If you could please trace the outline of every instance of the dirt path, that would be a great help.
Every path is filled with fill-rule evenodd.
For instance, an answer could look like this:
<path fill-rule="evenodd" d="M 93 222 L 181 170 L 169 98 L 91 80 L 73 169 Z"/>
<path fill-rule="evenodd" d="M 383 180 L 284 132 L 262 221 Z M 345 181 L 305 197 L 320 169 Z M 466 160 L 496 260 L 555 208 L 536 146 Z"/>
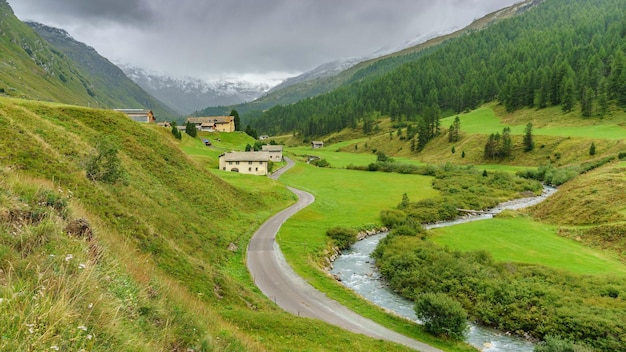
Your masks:
<path fill-rule="evenodd" d="M 440 350 L 390 330 L 376 323 L 353 312 L 314 288 L 295 273 L 285 260 L 275 239 L 276 234 L 281 226 L 288 218 L 314 201 L 314 197 L 309 193 L 293 188 L 288 188 L 298 196 L 298 201 L 290 207 L 278 213 L 263 224 L 254 234 L 248 246 L 247 255 L 247 265 L 256 285 L 260 288 L 262 292 L 279 306 L 293 315 L 319 319 L 353 332 L 362 334 L 375 338 L 395 342 L 420 351 L 433 352 Z M 287 158 L 288 165 L 272 176 L 275 180 L 284 172 L 294 165 L 293 161 Z"/>

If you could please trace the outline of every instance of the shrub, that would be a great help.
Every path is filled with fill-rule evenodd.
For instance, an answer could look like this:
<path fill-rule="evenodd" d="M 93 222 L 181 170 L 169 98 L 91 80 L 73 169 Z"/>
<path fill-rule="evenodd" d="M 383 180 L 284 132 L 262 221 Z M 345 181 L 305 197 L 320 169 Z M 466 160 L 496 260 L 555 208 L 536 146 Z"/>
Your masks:
<path fill-rule="evenodd" d="M 317 167 L 321 167 L 326 168 L 331 166 L 329 162 L 325 159 L 319 159 L 312 161 L 311 164 L 317 166 Z"/>
<path fill-rule="evenodd" d="M 426 293 L 419 296 L 415 304 L 414 308 L 418 318 L 423 322 L 425 330 L 435 335 L 448 337 L 457 340 L 462 340 L 467 327 L 467 313 L 463 308 L 460 303 L 449 296 L 441 293 Z"/>
<path fill-rule="evenodd" d="M 395 236 L 414 236 L 421 232 L 421 227 L 420 229 L 416 229 L 406 224 L 398 227 L 392 230 L 390 233 Z"/>
<path fill-rule="evenodd" d="M 125 180 L 126 176 L 126 173 L 122 166 L 121 161 L 117 154 L 118 154 L 117 147 L 109 140 L 104 138 L 96 145 L 96 154 L 89 158 L 86 164 L 86 173 L 88 178 L 94 181 L 99 181 L 111 184 L 115 184 L 118 180 Z"/>
<path fill-rule="evenodd" d="M 546 336 L 545 341 L 539 344 L 535 347 L 534 352 L 591 352 L 592 350 L 586 347 L 577 345 L 570 341 L 562 338 L 558 336 Z"/>
<path fill-rule="evenodd" d="M 352 244 L 356 242 L 357 238 L 357 232 L 355 229 L 339 227 L 335 227 L 327 230 L 327 234 L 334 242 L 337 247 L 342 250 L 344 249 L 348 249 Z"/>
<path fill-rule="evenodd" d="M 380 214 L 382 223 L 389 228 L 393 228 L 399 226 L 405 222 L 407 217 L 405 213 L 399 210 L 390 209 L 388 210 L 382 210 Z"/>

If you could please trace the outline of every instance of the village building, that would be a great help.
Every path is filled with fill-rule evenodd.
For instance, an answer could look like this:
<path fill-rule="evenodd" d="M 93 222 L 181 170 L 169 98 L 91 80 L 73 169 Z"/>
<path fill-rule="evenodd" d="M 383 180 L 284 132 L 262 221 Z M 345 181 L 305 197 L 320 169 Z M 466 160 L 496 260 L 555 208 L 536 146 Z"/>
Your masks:
<path fill-rule="evenodd" d="M 324 145 L 323 141 L 312 141 L 311 144 L 312 149 L 318 149 L 323 147 Z"/>
<path fill-rule="evenodd" d="M 219 169 L 225 171 L 239 172 L 243 174 L 262 175 L 267 175 L 269 172 L 269 166 L 270 156 L 269 152 L 227 152 L 219 156 Z"/>
<path fill-rule="evenodd" d="M 193 123 L 198 131 L 213 132 L 235 132 L 234 116 L 211 116 L 209 117 L 191 117 L 187 118 L 187 122 Z"/>
<path fill-rule="evenodd" d="M 267 152 L 269 152 L 270 158 L 271 161 L 276 162 L 281 162 L 283 159 L 283 145 L 263 145 L 262 147 L 262 151 Z"/>
<path fill-rule="evenodd" d="M 269 139 L 269 136 L 267 135 L 262 135 L 257 138 L 261 141 L 263 141 Z"/>
<path fill-rule="evenodd" d="M 127 115 L 133 120 L 137 122 L 144 123 L 155 123 L 156 119 L 152 111 L 144 109 L 115 109 L 115 111 L 121 112 Z"/>

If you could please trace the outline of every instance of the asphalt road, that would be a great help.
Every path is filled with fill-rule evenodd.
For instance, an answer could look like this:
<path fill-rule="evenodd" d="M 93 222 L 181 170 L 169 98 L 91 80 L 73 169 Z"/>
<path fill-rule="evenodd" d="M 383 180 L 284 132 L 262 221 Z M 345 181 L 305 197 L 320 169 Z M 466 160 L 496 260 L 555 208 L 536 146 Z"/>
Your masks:
<path fill-rule="evenodd" d="M 247 267 L 253 278 L 255 283 L 267 297 L 285 310 L 296 316 L 319 319 L 352 332 L 363 334 L 378 339 L 382 339 L 398 343 L 420 351 L 429 352 L 442 351 L 433 347 L 390 330 L 376 323 L 353 312 L 314 288 L 295 273 L 285 260 L 275 239 L 276 234 L 281 226 L 288 218 L 314 201 L 314 197 L 309 193 L 293 188 L 288 188 L 298 196 L 298 201 L 290 207 L 280 212 L 268 220 L 256 231 L 248 245 L 247 256 Z M 285 171 L 294 165 L 292 160 L 285 158 L 288 163 L 286 167 L 273 174 L 272 178 L 276 179 Z"/>

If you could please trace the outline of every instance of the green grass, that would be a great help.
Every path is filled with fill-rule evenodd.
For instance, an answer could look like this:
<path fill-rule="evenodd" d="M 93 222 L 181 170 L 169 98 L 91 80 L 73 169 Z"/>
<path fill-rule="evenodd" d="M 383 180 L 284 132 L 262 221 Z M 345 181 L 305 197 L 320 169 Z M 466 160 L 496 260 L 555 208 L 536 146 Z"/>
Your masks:
<path fill-rule="evenodd" d="M 353 334 L 321 322 L 294 318 L 278 308 L 255 287 L 245 267 L 244 254 L 249 238 L 264 220 L 293 202 L 293 195 L 279 183 L 267 178 L 228 174 L 221 179 L 181 151 L 178 145 L 198 143 L 193 140 L 176 141 L 168 129 L 134 123 L 122 115 L 110 111 L 11 99 L 0 98 L 0 133 L 6 137 L 0 145 L 0 296 L 0 336 L 0 350 L 48 349 L 56 345 L 60 350 L 85 348 L 90 350 L 149 351 L 183 349 L 229 351 L 379 350 L 406 351 L 404 347 Z M 95 144 L 104 133 L 116 145 L 123 167 L 129 176 L 127 184 L 109 185 L 85 178 L 84 161 L 94 153 Z M 33 227 L 12 215 L 24 211 L 40 214 L 53 212 L 45 205 L 50 196 L 67 200 L 67 210 Z M 91 242 L 67 237 L 63 230 L 68 222 L 77 218 L 85 218 L 93 225 L 95 240 Z M 244 140 L 226 142 L 240 145 Z M 32 299 L 36 293 L 43 299 Z M 64 260 L 69 253 L 74 259 Z"/>
<path fill-rule="evenodd" d="M 403 192 L 414 200 L 439 196 L 431 187 L 431 178 L 423 176 L 364 172 L 348 170 L 321 168 L 299 163 L 291 170 L 282 176 L 280 182 L 311 192 L 316 198 L 315 202 L 295 215 L 284 223 L 279 233 L 277 240 L 283 253 L 294 270 L 304 277 L 314 286 L 334 299 L 363 315 L 377 321 L 398 331 L 449 351 L 473 350 L 462 343 L 456 344 L 442 343 L 425 333 L 415 325 L 409 323 L 403 319 L 391 316 L 367 302 L 360 299 L 350 290 L 338 283 L 319 269 L 327 255 L 328 240 L 326 230 L 335 226 L 359 228 L 372 228 L 380 225 L 379 214 L 380 210 L 396 206 L 401 200 Z"/>
<path fill-rule="evenodd" d="M 626 275 L 626 266 L 617 259 L 599 251 L 594 250 L 574 241 L 560 237 L 556 233 L 558 227 L 545 225 L 527 218 L 496 218 L 491 220 L 479 221 L 432 230 L 433 235 L 432 241 L 443 246 L 462 251 L 472 251 L 483 250 L 489 252 L 497 262 L 515 262 L 541 265 L 568 271 L 575 274 L 604 275 L 615 274 Z"/>
<path fill-rule="evenodd" d="M 549 136 L 574 137 L 596 139 L 626 139 L 626 131 L 620 118 L 621 114 L 612 118 L 602 119 L 595 118 L 583 119 L 573 114 L 564 114 L 555 108 L 539 110 L 525 111 L 518 113 L 519 117 L 525 114 L 538 115 L 531 118 L 510 118 L 504 119 L 498 115 L 501 111 L 496 112 L 491 104 L 465 114 L 458 115 L 461 121 L 461 133 L 482 134 L 501 133 L 504 127 L 511 127 L 511 134 L 518 135 L 524 135 L 527 122 L 533 122 L 533 134 L 539 136 Z M 456 115 L 441 119 L 441 126 L 448 128 L 453 122 Z"/>

